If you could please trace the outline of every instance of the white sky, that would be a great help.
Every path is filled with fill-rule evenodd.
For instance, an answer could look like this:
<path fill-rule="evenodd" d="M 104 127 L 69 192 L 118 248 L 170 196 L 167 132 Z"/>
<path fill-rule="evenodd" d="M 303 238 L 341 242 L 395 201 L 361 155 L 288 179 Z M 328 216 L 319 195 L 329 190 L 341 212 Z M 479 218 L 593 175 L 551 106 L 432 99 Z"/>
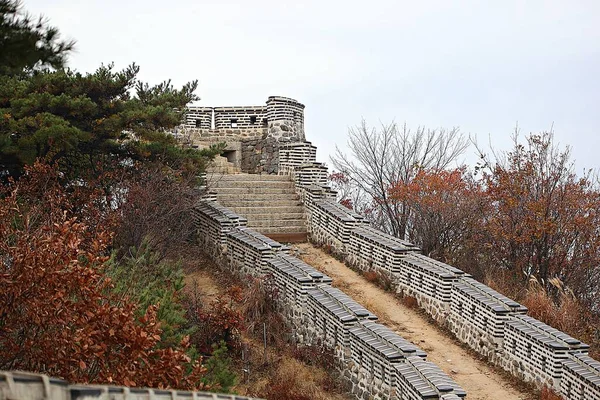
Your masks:
<path fill-rule="evenodd" d="M 305 104 L 306 139 L 318 146 L 318 160 L 326 161 L 336 145 L 345 146 L 348 127 L 358 124 L 363 117 L 371 124 L 393 120 L 411 127 L 460 127 L 463 132 L 477 136 L 479 143 L 493 142 L 499 149 L 509 146 L 511 133 L 517 121 L 523 133 L 548 130 L 553 123 L 558 143 L 572 146 L 577 169 L 600 168 L 600 127 L 600 1 L 507 0 L 455 1 L 347 1 L 189 0 L 24 0 L 25 9 L 35 15 L 42 14 L 68 38 L 77 40 L 77 52 L 71 56 L 69 66 L 83 72 L 92 72 L 102 63 L 114 62 L 119 69 L 134 61 L 141 66 L 140 78 L 154 84 L 170 77 L 177 86 L 197 78 L 202 105 L 262 105 L 270 94 L 295 98 Z M 472 164 L 474 150 L 470 150 L 464 159 Z"/>

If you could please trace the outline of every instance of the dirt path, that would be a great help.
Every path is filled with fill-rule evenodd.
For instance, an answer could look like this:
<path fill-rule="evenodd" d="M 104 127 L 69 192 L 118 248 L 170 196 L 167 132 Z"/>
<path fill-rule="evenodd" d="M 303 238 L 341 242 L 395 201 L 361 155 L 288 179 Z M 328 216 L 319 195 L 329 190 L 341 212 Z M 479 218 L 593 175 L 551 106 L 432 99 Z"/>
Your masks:
<path fill-rule="evenodd" d="M 295 247 L 301 251 L 299 255 L 302 260 L 330 276 L 336 286 L 379 317 L 380 322 L 393 329 L 401 336 L 417 345 L 428 353 L 428 359 L 435 363 L 467 391 L 467 399 L 475 400 L 499 399 L 503 400 L 534 399 L 531 394 L 514 387 L 509 380 L 500 375 L 483 362 L 476 359 L 443 333 L 434 325 L 416 311 L 401 304 L 395 297 L 369 282 L 360 275 L 324 252 L 308 244 L 301 244 Z"/>

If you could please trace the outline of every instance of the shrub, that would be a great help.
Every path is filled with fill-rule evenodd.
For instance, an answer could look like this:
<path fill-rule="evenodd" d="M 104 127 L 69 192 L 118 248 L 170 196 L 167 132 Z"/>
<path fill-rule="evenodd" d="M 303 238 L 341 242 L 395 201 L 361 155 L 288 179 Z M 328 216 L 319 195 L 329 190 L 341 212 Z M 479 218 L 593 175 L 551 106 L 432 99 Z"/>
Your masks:
<path fill-rule="evenodd" d="M 402 297 L 402 304 L 407 307 L 412 309 L 416 309 L 419 307 L 417 299 L 413 296 L 412 296 L 407 295 Z"/>
<path fill-rule="evenodd" d="M 211 303 L 208 309 L 204 308 L 199 304 L 198 298 L 193 295 L 187 295 L 184 301 L 187 311 L 187 318 L 194 330 L 191 336 L 191 343 L 203 354 L 211 354 L 213 350 L 213 345 L 222 341 L 226 344 L 227 348 L 232 349 L 239 348 L 240 342 L 240 334 L 244 329 L 244 319 L 242 313 L 234 307 L 237 300 L 227 295 L 220 295 Z"/>
<path fill-rule="evenodd" d="M 564 400 L 561 396 L 557 394 L 551 389 L 546 386 L 544 386 L 540 393 L 540 400 Z"/>

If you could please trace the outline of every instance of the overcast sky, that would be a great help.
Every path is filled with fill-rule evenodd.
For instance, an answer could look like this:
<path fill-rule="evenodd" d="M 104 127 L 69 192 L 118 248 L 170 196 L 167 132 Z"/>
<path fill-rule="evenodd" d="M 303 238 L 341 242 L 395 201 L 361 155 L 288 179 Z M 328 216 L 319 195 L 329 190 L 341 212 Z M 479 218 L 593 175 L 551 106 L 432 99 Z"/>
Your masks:
<path fill-rule="evenodd" d="M 154 83 L 170 78 L 178 85 L 198 78 L 201 104 L 210 106 L 263 104 L 271 94 L 295 98 L 305 104 L 306 138 L 318 146 L 318 160 L 326 161 L 336 145 L 345 146 L 348 127 L 358 124 L 363 117 L 371 124 L 393 120 L 411 127 L 459 127 L 467 134 L 476 135 L 480 144 L 491 140 L 498 148 L 506 148 L 516 122 L 524 133 L 554 129 L 558 143 L 572 146 L 577 169 L 600 168 L 600 26 L 600 0 L 579 0 L 383 1 L 347 1 L 185 0 L 24 0 L 25 9 L 34 14 L 44 14 L 65 37 L 77 40 L 77 49 L 70 59 L 70 67 L 89 73 L 103 63 L 113 62 L 121 69 L 134 61 L 141 66 L 140 79 Z M 464 160 L 474 162 L 471 149 Z"/>

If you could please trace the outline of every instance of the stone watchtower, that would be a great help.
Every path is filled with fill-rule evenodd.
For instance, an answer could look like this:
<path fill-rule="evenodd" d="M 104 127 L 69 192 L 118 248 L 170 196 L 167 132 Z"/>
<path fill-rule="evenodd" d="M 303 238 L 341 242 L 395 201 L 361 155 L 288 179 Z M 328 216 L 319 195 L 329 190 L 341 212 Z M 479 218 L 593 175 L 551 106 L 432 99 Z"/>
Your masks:
<path fill-rule="evenodd" d="M 226 142 L 227 148 L 223 155 L 236 168 L 244 172 L 253 173 L 277 173 L 279 149 L 281 145 L 286 143 L 301 142 L 305 141 L 304 122 L 304 105 L 293 99 L 279 96 L 270 96 L 265 105 L 252 106 L 200 107 L 194 106 L 188 107 L 184 122 L 176 129 L 176 134 L 186 139 L 192 146 L 201 148 L 217 143 Z"/>

